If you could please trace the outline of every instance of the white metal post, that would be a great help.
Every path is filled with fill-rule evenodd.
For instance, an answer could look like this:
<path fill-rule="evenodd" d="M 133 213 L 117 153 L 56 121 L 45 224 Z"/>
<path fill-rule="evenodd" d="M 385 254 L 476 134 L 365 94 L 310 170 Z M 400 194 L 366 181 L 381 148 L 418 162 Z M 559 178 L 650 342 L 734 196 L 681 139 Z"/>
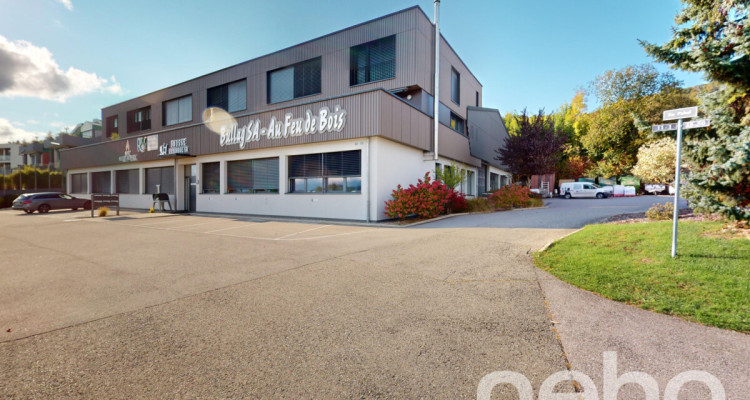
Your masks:
<path fill-rule="evenodd" d="M 672 258 L 676 258 L 677 241 L 679 206 L 680 184 L 681 157 L 682 141 L 682 131 L 683 123 L 682 119 L 679 119 L 677 129 L 677 147 L 676 156 L 675 179 L 674 207 L 673 228 L 672 241 L 671 254 Z"/>

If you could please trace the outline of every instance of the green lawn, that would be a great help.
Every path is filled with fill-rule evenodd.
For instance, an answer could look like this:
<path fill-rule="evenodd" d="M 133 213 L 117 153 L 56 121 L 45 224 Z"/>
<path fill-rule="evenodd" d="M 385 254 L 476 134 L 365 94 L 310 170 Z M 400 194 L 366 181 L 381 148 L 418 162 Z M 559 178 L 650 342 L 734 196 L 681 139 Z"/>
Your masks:
<path fill-rule="evenodd" d="M 535 264 L 565 281 L 586 290 L 598 293 L 608 298 L 708 325 L 744 332 L 750 332 L 750 240 L 743 238 L 729 238 L 719 232 L 723 226 L 720 222 L 681 222 L 679 226 L 678 259 L 670 258 L 671 240 L 671 221 L 649 223 L 590 225 L 579 232 L 557 242 L 543 252 L 535 255 Z"/>

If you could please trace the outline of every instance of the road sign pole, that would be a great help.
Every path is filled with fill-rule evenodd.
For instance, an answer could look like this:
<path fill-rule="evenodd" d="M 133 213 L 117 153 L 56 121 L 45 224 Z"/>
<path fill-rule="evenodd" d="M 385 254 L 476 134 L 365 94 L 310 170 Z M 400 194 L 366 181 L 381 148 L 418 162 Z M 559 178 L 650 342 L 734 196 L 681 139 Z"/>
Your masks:
<path fill-rule="evenodd" d="M 677 145 L 676 156 L 675 179 L 674 208 L 673 228 L 671 254 L 672 258 L 676 258 L 677 241 L 679 206 L 680 184 L 681 157 L 682 143 L 682 133 L 683 123 L 682 119 L 679 119 L 677 129 Z"/>

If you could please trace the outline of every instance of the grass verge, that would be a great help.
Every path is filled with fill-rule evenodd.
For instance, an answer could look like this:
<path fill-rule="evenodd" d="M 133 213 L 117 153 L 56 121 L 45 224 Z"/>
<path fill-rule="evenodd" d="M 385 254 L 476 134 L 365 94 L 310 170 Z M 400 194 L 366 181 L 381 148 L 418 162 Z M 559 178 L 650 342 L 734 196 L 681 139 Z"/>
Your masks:
<path fill-rule="evenodd" d="M 720 233 L 724 225 L 720 222 L 681 222 L 679 228 L 677 260 L 670 257 L 671 241 L 671 221 L 646 223 L 591 225 L 579 232 L 557 242 L 534 257 L 536 265 L 563 280 L 576 286 L 599 294 L 610 299 L 712 326 L 750 333 L 750 240 L 743 238 L 732 238 Z"/>

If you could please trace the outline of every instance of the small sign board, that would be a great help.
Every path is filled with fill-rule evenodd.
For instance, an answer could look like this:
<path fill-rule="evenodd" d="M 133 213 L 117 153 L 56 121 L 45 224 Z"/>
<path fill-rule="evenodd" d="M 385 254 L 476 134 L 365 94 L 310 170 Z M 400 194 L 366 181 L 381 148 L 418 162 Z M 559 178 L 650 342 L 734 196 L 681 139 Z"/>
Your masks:
<path fill-rule="evenodd" d="M 696 105 L 695 107 L 691 107 L 669 110 L 663 111 L 663 120 L 665 121 L 681 119 L 692 118 L 697 117 L 698 113 L 698 109 Z"/>
<path fill-rule="evenodd" d="M 701 119 L 697 120 L 693 120 L 689 121 L 683 123 L 683 128 L 685 129 L 702 128 L 710 126 L 710 120 L 708 119 Z"/>
<path fill-rule="evenodd" d="M 677 123 L 668 123 L 670 124 L 654 125 L 652 127 L 652 132 L 660 132 L 677 130 Z"/>
<path fill-rule="evenodd" d="M 687 121 L 683 123 L 683 129 L 685 130 L 697 128 L 702 128 L 710 126 L 710 119 L 701 119 L 699 120 Z M 652 127 L 652 132 L 660 132 L 677 130 L 679 124 L 675 123 L 668 123 L 670 124 L 654 125 Z"/>

